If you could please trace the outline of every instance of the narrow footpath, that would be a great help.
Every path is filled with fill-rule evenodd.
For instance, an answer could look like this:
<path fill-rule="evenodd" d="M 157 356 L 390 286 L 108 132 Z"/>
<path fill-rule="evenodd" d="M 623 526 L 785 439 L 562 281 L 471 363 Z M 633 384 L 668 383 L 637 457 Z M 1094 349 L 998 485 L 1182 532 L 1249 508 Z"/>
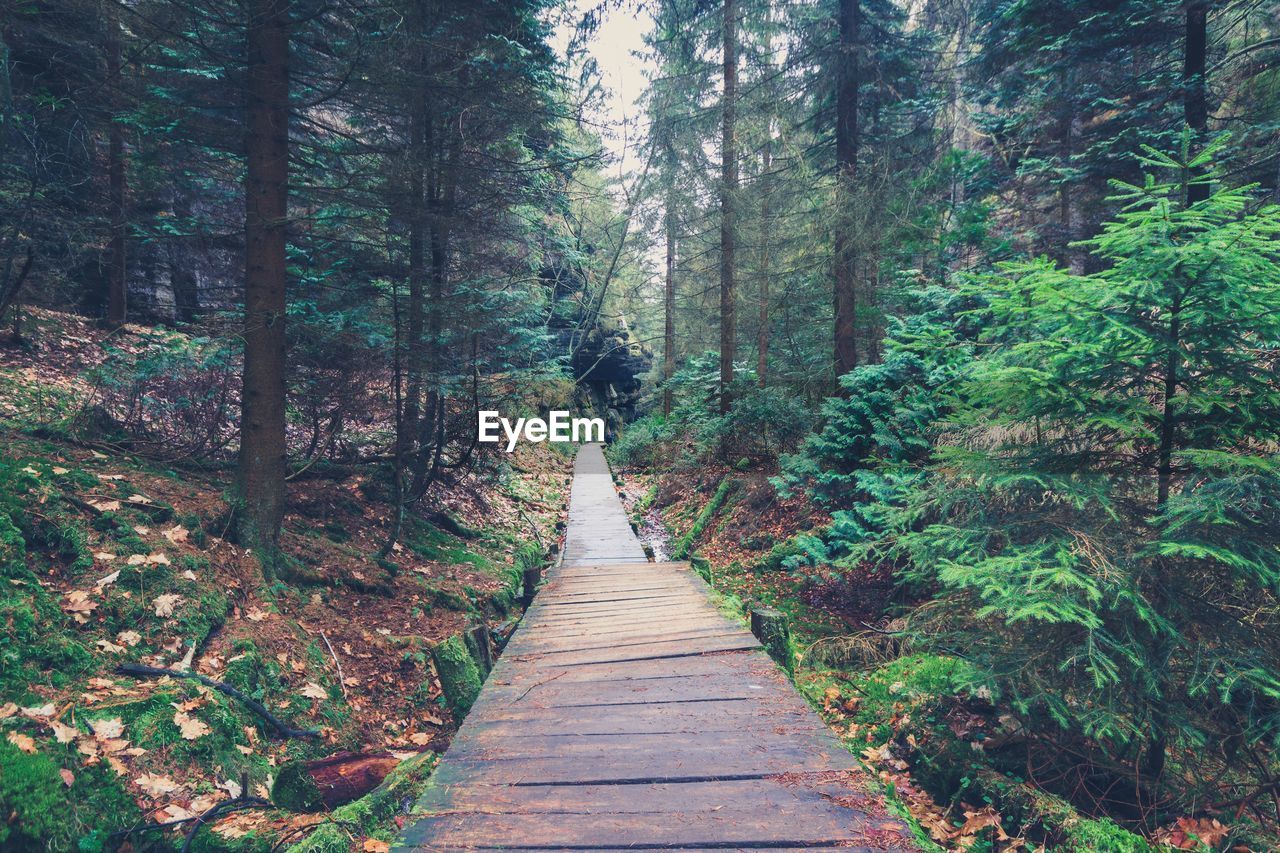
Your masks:
<path fill-rule="evenodd" d="M 551 572 L 484 687 L 395 848 L 439 852 L 470 850 L 916 850 L 906 826 L 887 814 L 877 795 L 868 793 L 856 761 L 830 733 L 748 631 L 716 610 L 705 583 L 684 563 L 647 563 L 616 493 L 600 445 L 586 445 L 577 456 L 563 562 Z"/>

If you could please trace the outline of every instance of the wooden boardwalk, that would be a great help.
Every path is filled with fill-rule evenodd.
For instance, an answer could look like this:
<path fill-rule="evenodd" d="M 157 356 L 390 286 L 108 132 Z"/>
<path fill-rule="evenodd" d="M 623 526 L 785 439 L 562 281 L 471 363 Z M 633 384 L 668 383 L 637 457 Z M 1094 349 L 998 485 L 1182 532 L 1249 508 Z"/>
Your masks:
<path fill-rule="evenodd" d="M 397 844 L 396 850 L 820 850 L 824 849 L 915 850 L 905 826 L 886 815 L 876 796 L 865 793 L 856 763 L 796 692 L 751 634 L 716 610 L 701 579 L 684 563 L 648 564 L 629 524 L 598 445 L 583 447 L 576 462 L 564 561 L 553 571 L 504 652 Z"/>

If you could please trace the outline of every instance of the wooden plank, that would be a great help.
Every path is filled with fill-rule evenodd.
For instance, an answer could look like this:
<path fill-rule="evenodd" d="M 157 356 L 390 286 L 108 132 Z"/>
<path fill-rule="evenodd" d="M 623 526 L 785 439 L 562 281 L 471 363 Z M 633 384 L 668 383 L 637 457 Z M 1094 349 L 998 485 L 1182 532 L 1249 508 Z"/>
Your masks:
<path fill-rule="evenodd" d="M 579 453 L 563 564 L 553 571 L 501 656 L 395 849 L 440 852 L 452 850 L 911 850 L 909 835 L 864 788 L 857 763 L 794 690 L 752 635 L 712 606 L 705 583 L 685 564 L 644 563 L 598 448 L 590 446 Z"/>
<path fill-rule="evenodd" d="M 407 836 L 409 841 L 433 850 L 462 836 L 481 849 L 499 849 L 517 839 L 521 846 L 548 849 L 584 849 L 588 850 L 633 849 L 638 846 L 678 845 L 679 849 L 706 844 L 741 845 L 748 847 L 834 846 L 857 832 L 872 828 L 865 819 L 860 824 L 841 815 L 847 810 L 820 800 L 801 803 L 792 808 L 770 811 L 727 807 L 723 810 L 664 815 L 660 821 L 649 815 L 611 814 L 557 814 L 546 817 L 496 814 L 445 814 L 417 823 L 421 834 Z M 899 846 L 870 849 L 912 849 Z"/>

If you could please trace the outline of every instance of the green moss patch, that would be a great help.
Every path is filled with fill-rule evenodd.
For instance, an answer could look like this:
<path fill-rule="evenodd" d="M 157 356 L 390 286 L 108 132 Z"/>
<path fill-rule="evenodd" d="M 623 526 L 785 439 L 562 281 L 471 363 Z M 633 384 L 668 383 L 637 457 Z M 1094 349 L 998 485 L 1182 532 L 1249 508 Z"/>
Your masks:
<path fill-rule="evenodd" d="M 478 665 L 460 634 L 437 643 L 432 653 L 446 702 L 458 716 L 464 716 L 471 708 L 480 691 L 483 679 Z"/>

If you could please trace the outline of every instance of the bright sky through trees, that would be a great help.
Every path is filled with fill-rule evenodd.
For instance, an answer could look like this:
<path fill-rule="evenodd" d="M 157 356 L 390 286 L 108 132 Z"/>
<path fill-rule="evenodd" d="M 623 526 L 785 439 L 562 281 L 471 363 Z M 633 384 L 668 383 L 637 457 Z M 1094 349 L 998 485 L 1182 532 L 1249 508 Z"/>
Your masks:
<path fill-rule="evenodd" d="M 624 174 L 643 168 L 641 149 L 646 130 L 642 123 L 643 112 L 637 103 L 647 85 L 647 75 L 653 64 L 644 59 L 644 37 L 652 27 L 652 17 L 644 7 L 628 7 L 606 11 L 598 29 L 585 44 L 585 55 L 598 65 L 600 82 L 605 90 L 603 97 L 590 104 L 587 117 Z M 557 25 L 554 42 L 561 55 L 568 49 L 576 27 L 584 16 L 600 5 L 598 0 L 576 0 L 566 17 Z"/>

